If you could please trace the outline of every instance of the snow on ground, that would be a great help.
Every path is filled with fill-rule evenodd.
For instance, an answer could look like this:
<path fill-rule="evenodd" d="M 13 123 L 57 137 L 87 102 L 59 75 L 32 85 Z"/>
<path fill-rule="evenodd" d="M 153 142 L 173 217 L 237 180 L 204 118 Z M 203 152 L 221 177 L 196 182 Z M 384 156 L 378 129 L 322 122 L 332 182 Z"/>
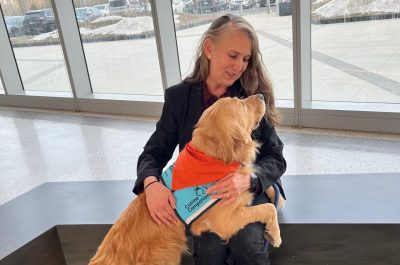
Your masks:
<path fill-rule="evenodd" d="M 80 31 L 81 35 L 87 35 L 91 36 L 98 35 L 114 34 L 123 35 L 128 35 L 139 34 L 143 32 L 152 31 L 154 30 L 152 17 L 134 17 L 134 18 L 114 16 L 104 17 L 94 20 L 93 23 L 98 22 L 110 21 L 110 20 L 114 21 L 119 20 L 117 23 L 96 29 L 92 29 L 80 27 Z M 55 38 L 59 38 L 58 29 L 54 31 L 40 34 L 33 37 L 28 40 L 32 41 L 42 41 L 48 39 Z"/>
<path fill-rule="evenodd" d="M 323 17 L 335 17 L 344 15 L 349 16 L 355 14 L 368 14 L 373 13 L 377 14 L 381 13 L 400 13 L 400 0 L 333 0 L 317 9 L 312 12 Z"/>
<path fill-rule="evenodd" d="M 319 4 L 325 2 L 330 1 L 332 0 L 313 0 L 312 4 Z"/>
<path fill-rule="evenodd" d="M 113 21 L 119 21 L 123 19 L 124 19 L 124 17 L 118 16 L 104 16 L 106 17 L 102 17 L 98 18 L 91 22 L 91 23 L 95 23 Z"/>
<path fill-rule="evenodd" d="M 50 32 L 39 34 L 41 35 L 36 35 L 36 36 L 28 40 L 31 41 L 40 41 L 52 38 L 54 39 L 59 38 L 58 30 L 55 30 Z"/>
<path fill-rule="evenodd" d="M 89 35 L 92 30 L 88 28 L 80 27 L 80 31 L 81 35 Z"/>
<path fill-rule="evenodd" d="M 174 22 L 175 24 L 179 24 L 180 22 L 179 17 L 181 16 L 179 15 L 175 15 L 174 13 Z"/>
<path fill-rule="evenodd" d="M 145 32 L 152 31 L 154 30 L 153 21 L 152 17 L 147 16 L 130 18 L 129 17 L 113 16 L 106 17 L 101 17 L 91 22 L 96 23 L 108 21 L 118 21 L 117 23 L 95 29 L 80 27 L 80 31 L 81 35 L 89 36 L 110 34 L 127 35 L 139 34 Z M 53 38 L 58 38 L 59 36 L 57 30 L 51 32 L 45 33 L 35 36 L 28 40 L 33 41 L 40 41 Z M 179 15 L 174 15 L 174 20 L 176 24 L 180 24 Z"/>
<path fill-rule="evenodd" d="M 143 32 L 150 31 L 154 30 L 152 18 L 148 16 L 138 17 L 131 18 L 127 17 L 122 19 L 118 22 L 114 24 L 103 27 L 97 28 L 97 29 L 81 31 L 81 35 L 94 35 L 101 34 L 99 35 L 111 34 L 126 35 L 139 34 Z"/>

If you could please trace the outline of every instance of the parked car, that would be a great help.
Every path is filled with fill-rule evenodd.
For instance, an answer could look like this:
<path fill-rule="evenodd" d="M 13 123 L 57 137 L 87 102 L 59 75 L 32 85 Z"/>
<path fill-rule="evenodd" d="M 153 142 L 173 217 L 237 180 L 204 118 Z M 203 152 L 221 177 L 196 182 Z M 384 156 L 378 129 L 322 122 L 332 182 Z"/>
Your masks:
<path fill-rule="evenodd" d="M 232 10 L 236 10 L 239 9 L 240 4 L 244 1 L 242 0 L 230 0 L 229 4 L 229 8 Z"/>
<path fill-rule="evenodd" d="M 243 0 L 243 3 L 242 1 L 243 8 L 247 9 L 250 8 L 254 7 L 256 4 L 255 0 Z"/>
<path fill-rule="evenodd" d="M 198 0 L 197 2 L 196 0 L 197 8 L 197 9 L 199 13 L 212 12 L 216 12 L 221 10 L 220 1 L 218 0 Z"/>
<path fill-rule="evenodd" d="M 191 0 L 187 0 L 185 1 L 185 5 L 183 11 L 183 12 L 188 13 L 197 13 L 197 7 L 193 1 Z"/>
<path fill-rule="evenodd" d="M 55 18 L 52 9 L 43 9 L 41 10 L 31 10 L 25 13 L 25 16 L 23 22 L 23 26 L 24 32 L 28 35 L 33 35 L 41 33 L 48 32 L 55 30 L 56 28 Z"/>
<path fill-rule="evenodd" d="M 230 3 L 230 8 L 231 10 L 235 10 L 239 9 L 241 3 L 243 9 L 246 9 L 254 7 L 256 4 L 255 0 L 231 0 Z"/>
<path fill-rule="evenodd" d="M 267 4 L 267 0 L 260 0 L 259 3 L 260 7 L 265 7 Z M 276 5 L 276 0 L 270 0 L 270 5 Z"/>
<path fill-rule="evenodd" d="M 227 0 L 186 0 L 185 5 L 183 12 L 190 13 L 199 13 L 212 12 L 216 12 L 222 10 L 229 9 L 229 4 Z"/>
<path fill-rule="evenodd" d="M 229 4 L 227 0 L 218 0 L 219 9 L 221 10 L 225 10 L 229 8 Z"/>
<path fill-rule="evenodd" d="M 133 9 L 133 5 L 131 4 L 129 0 L 109 0 L 108 3 L 111 16 L 112 15 L 126 14 Z"/>
<path fill-rule="evenodd" d="M 132 5 L 131 6 L 130 10 L 136 13 L 142 13 L 146 11 L 146 7 L 144 5 L 137 3 L 136 3 Z"/>
<path fill-rule="evenodd" d="M 93 6 L 95 8 L 98 10 L 99 10 L 101 16 L 109 16 L 110 14 L 110 12 L 108 4 L 101 4 Z"/>
<path fill-rule="evenodd" d="M 77 8 L 75 9 L 76 17 L 78 22 L 84 22 L 93 20 L 101 16 L 100 11 L 97 9 L 93 7 L 80 7 L 82 8 Z"/>
<path fill-rule="evenodd" d="M 23 24 L 24 16 L 8 16 L 10 17 L 5 17 L 5 20 L 8 32 L 9 32 L 10 37 L 14 37 L 18 36 L 23 35 L 24 31 L 23 28 Z"/>

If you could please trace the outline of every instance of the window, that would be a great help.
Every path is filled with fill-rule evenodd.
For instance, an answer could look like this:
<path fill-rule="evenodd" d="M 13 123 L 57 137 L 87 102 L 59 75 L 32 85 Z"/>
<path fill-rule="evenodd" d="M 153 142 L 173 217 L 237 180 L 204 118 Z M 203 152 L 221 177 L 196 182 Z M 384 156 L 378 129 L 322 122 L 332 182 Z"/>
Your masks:
<path fill-rule="evenodd" d="M 163 89 L 157 49 L 154 33 L 153 20 L 149 1 L 110 0 L 108 5 L 93 7 L 88 6 L 88 1 L 74 0 L 75 11 L 78 23 L 93 93 L 102 94 L 156 95 L 163 95 Z"/>
<path fill-rule="evenodd" d="M 216 1 L 189 1 L 185 4 L 180 0 L 173 0 L 172 5 L 175 16 L 175 24 L 182 77 L 187 76 L 193 68 L 194 60 L 194 52 L 201 36 L 214 19 L 228 12 L 242 16 L 252 24 L 258 36 L 260 48 L 263 60 L 269 72 L 274 84 L 275 91 L 275 95 L 278 100 L 277 106 L 282 105 L 285 107 L 293 107 L 293 60 L 292 37 L 292 24 L 291 7 L 288 8 L 288 12 L 284 13 L 281 7 L 281 13 L 274 1 L 258 1 Z"/>
<path fill-rule="evenodd" d="M 2 4 L 3 13 L 6 17 L 6 23 L 12 46 L 23 84 L 25 92 L 70 92 L 70 85 L 63 53 L 59 39 L 56 20 L 51 5 L 50 0 L 45 0 L 35 3 L 19 1 L 7 1 Z"/>
<path fill-rule="evenodd" d="M 400 20 L 398 15 L 400 8 L 396 1 L 383 1 L 379 5 L 372 1 L 313 1 L 311 13 L 312 33 L 312 98 L 313 104 L 330 102 L 330 108 L 341 109 L 355 109 L 359 110 L 400 112 L 400 55 L 399 42 Z"/>

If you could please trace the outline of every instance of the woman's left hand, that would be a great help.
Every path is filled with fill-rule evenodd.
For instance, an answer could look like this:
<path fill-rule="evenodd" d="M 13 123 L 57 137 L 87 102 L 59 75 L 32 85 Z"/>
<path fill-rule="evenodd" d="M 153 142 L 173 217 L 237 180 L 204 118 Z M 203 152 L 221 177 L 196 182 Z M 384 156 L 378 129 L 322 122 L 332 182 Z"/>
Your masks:
<path fill-rule="evenodd" d="M 210 197 L 213 199 L 222 199 L 220 203 L 225 204 L 232 202 L 243 192 L 249 190 L 250 186 L 250 175 L 237 172 L 234 173 L 231 173 L 226 176 L 208 189 L 206 193 L 209 194 L 214 194 Z"/>

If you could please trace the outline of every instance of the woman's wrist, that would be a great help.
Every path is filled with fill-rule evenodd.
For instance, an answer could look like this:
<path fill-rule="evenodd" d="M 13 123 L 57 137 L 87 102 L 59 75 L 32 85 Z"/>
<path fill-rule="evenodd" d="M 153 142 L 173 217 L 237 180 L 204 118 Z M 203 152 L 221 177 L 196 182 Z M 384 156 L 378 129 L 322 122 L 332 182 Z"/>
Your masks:
<path fill-rule="evenodd" d="M 154 181 L 158 181 L 158 178 L 155 176 L 149 176 L 145 178 L 143 184 L 145 188 L 149 183 Z"/>
<path fill-rule="evenodd" d="M 144 190 L 145 192 L 147 188 L 153 184 L 158 183 L 160 182 L 157 180 L 153 180 L 155 181 L 150 182 L 146 185 L 144 186 Z"/>

